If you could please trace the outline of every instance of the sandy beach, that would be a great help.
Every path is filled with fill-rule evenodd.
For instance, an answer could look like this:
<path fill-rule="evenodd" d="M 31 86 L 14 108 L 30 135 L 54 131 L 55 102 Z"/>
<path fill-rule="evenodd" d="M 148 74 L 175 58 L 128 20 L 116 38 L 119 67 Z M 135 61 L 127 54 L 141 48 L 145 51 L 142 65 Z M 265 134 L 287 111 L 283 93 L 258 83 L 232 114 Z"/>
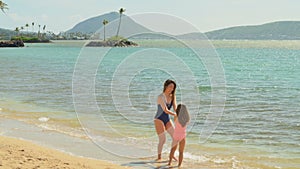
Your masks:
<path fill-rule="evenodd" d="M 39 168 L 72 169 L 120 169 L 129 168 L 114 164 L 104 161 L 91 159 L 80 157 L 75 156 L 52 149 L 40 146 L 31 142 L 3 136 L 0 136 L 0 168 L 7 169 L 13 168 L 18 169 L 34 168 L 35 169 Z"/>

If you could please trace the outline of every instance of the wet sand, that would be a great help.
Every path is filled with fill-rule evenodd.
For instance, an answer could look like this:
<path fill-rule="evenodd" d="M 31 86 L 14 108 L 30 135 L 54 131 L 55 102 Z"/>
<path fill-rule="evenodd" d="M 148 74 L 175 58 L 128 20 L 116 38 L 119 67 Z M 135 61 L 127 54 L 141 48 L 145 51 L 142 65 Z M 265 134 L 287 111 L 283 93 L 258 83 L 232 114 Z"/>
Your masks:
<path fill-rule="evenodd" d="M 104 161 L 86 158 L 75 156 L 56 150 L 40 146 L 31 142 L 3 136 L 0 136 L 0 168 L 6 169 L 7 168 L 13 168 L 17 169 L 26 168 L 48 168 L 63 169 L 61 168 L 68 169 L 119 169 L 130 168 L 128 167 L 122 166 L 114 164 Z"/>

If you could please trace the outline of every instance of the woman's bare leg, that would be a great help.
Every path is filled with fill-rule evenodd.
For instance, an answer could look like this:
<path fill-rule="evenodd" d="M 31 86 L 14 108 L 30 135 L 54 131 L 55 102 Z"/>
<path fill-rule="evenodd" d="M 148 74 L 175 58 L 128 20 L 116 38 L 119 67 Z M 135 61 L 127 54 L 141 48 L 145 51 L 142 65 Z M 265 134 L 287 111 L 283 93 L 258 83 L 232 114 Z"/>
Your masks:
<path fill-rule="evenodd" d="M 155 119 L 154 122 L 156 130 L 156 132 L 159 138 L 159 141 L 157 149 L 158 153 L 158 157 L 157 160 L 161 160 L 161 155 L 164 143 L 166 142 L 165 129 L 165 127 L 162 121 L 158 119 Z"/>
<path fill-rule="evenodd" d="M 171 120 L 166 124 L 166 129 L 170 136 L 173 138 L 174 128 L 174 126 Z"/>

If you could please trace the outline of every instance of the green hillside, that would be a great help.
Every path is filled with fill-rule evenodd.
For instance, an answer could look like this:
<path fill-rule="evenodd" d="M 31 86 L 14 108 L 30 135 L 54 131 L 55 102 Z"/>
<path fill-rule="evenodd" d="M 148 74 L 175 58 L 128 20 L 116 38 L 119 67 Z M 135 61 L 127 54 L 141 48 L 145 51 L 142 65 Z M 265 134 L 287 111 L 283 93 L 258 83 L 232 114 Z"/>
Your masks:
<path fill-rule="evenodd" d="M 282 21 L 278 22 L 274 22 L 261 25 L 251 26 L 241 26 L 228 28 L 209 32 L 205 33 L 208 38 L 211 39 L 232 39 L 232 40 L 236 39 L 263 40 L 300 40 L 300 21 Z"/>
<path fill-rule="evenodd" d="M 12 34 L 13 35 L 15 32 L 11 30 L 5 29 L 0 28 L 0 40 L 9 40 Z"/>

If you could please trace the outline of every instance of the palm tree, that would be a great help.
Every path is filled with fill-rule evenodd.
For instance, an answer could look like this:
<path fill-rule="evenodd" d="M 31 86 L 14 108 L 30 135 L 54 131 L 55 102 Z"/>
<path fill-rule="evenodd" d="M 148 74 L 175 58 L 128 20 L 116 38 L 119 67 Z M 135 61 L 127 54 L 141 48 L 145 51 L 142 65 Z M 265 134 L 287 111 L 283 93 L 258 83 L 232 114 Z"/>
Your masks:
<path fill-rule="evenodd" d="M 20 31 L 24 30 L 24 27 L 22 25 L 20 28 Z M 21 34 L 22 36 L 22 33 Z"/>
<path fill-rule="evenodd" d="M 116 37 L 118 37 L 120 29 L 121 23 L 121 19 L 122 15 L 125 11 L 125 8 L 120 8 L 119 11 L 120 16 L 118 28 Z"/>
<path fill-rule="evenodd" d="M 45 26 L 44 24 L 43 29 L 43 35 L 42 36 L 44 40 L 45 34 L 46 24 Z"/>
<path fill-rule="evenodd" d="M 29 25 L 28 23 L 25 25 L 27 32 L 28 35 L 28 29 Z"/>
<path fill-rule="evenodd" d="M 38 25 L 39 29 L 38 34 L 38 38 L 40 38 L 40 29 L 41 25 Z"/>
<path fill-rule="evenodd" d="M 18 26 L 17 28 L 16 26 L 15 30 L 18 37 L 19 33 L 19 31 L 20 31 Z"/>
<path fill-rule="evenodd" d="M 5 10 L 10 9 L 6 6 L 9 6 L 5 3 L 1 1 L 3 0 L 0 0 L 0 9 L 3 10 L 1 11 L 5 13 Z"/>
<path fill-rule="evenodd" d="M 108 21 L 104 19 L 102 23 L 103 23 L 104 27 L 104 42 L 106 40 L 105 37 L 105 25 L 108 24 Z"/>
<path fill-rule="evenodd" d="M 45 34 L 46 25 L 44 25 L 43 27 L 43 31 Z"/>
<path fill-rule="evenodd" d="M 34 24 L 36 23 L 32 22 L 32 30 L 34 33 Z"/>

